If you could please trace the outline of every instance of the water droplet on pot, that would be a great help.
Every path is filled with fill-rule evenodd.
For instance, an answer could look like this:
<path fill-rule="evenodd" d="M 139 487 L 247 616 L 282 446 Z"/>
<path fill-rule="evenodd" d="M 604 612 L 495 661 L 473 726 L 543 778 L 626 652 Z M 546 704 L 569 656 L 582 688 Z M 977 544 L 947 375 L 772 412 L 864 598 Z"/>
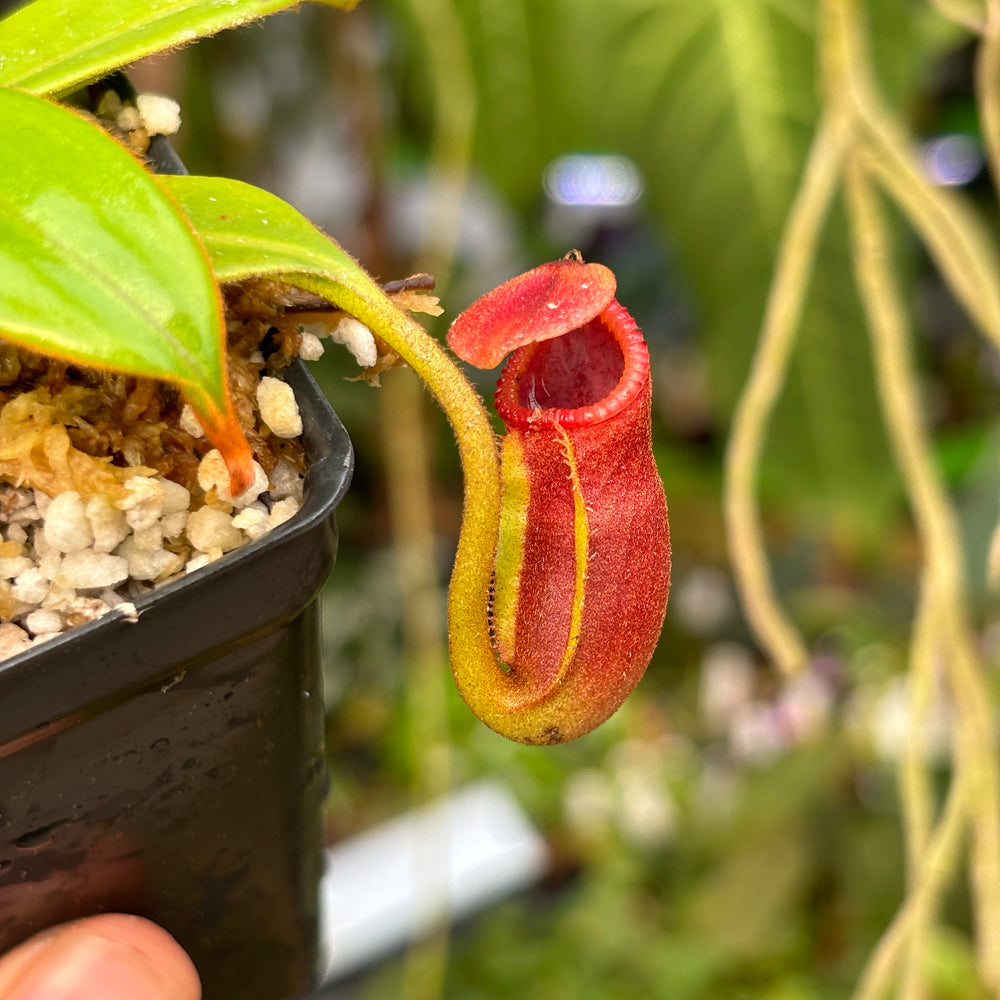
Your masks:
<path fill-rule="evenodd" d="M 55 832 L 58 828 L 72 822 L 68 819 L 62 819 L 24 834 L 12 841 L 12 845 L 19 850 L 32 852 L 40 850 L 53 842 Z"/>

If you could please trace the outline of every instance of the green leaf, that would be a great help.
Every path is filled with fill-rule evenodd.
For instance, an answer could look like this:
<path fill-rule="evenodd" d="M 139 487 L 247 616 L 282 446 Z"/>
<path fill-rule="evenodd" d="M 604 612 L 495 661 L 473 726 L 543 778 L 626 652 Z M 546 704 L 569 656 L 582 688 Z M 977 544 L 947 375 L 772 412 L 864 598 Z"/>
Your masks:
<path fill-rule="evenodd" d="M 0 21 L 0 83 L 38 94 L 64 94 L 125 64 L 295 5 L 289 0 L 115 0 L 111 4 L 88 0 L 36 0 Z M 332 7 L 351 10 L 359 0 L 320 0 Z"/>
<path fill-rule="evenodd" d="M 147 170 L 110 137 L 78 115 L 42 99 L 0 87 L 0 119 L 4 124 L 4 154 L 0 161 L 0 328 L 5 338 L 32 349 L 85 365 L 169 380 L 179 385 L 200 415 L 222 421 L 228 408 L 221 303 L 206 254 L 177 208 Z"/>
<path fill-rule="evenodd" d="M 295 209 L 274 195 L 246 183 L 223 178 L 190 176 L 165 176 L 159 179 L 177 200 L 208 252 L 216 279 L 221 282 L 237 281 L 252 276 L 313 275 L 340 286 L 365 299 L 383 298 L 382 290 L 351 256 Z"/>
<path fill-rule="evenodd" d="M 247 184 L 218 178 L 179 176 L 162 179 L 184 209 L 208 251 L 218 281 L 233 281 L 263 275 L 316 293 L 358 319 L 414 369 L 441 406 L 456 432 L 466 483 L 466 510 L 473 512 L 464 519 L 452 582 L 452 611 L 465 599 L 483 608 L 487 597 L 489 571 L 482 577 L 482 561 L 478 559 L 480 541 L 489 539 L 489 552 L 493 550 L 499 518 L 500 485 L 493 431 L 480 398 L 440 344 L 391 301 L 367 273 L 344 251 L 301 214 L 275 196 Z M 465 653 L 476 650 L 475 642 L 482 641 L 489 650 L 486 628 L 470 631 Z M 458 601 L 453 595 L 464 586 Z"/>

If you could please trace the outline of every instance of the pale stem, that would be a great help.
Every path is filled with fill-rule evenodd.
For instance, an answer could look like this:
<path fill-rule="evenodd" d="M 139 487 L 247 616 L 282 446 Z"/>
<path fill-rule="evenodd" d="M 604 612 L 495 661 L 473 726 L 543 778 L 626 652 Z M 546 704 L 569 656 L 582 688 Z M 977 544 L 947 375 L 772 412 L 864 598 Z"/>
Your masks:
<path fill-rule="evenodd" d="M 958 861 L 965 823 L 965 816 L 969 791 L 959 772 L 953 779 L 940 821 L 928 844 L 918 883 L 909 892 L 905 901 L 882 936 L 869 959 L 852 996 L 852 1000 L 883 1000 L 894 978 L 905 947 L 911 939 L 913 923 L 928 909 L 934 909 L 948 883 Z"/>
<path fill-rule="evenodd" d="M 744 614 L 764 650 L 784 674 L 795 674 L 809 658 L 805 641 L 778 602 L 770 572 L 757 497 L 758 476 L 769 422 L 784 385 L 823 226 L 835 194 L 846 138 L 841 121 L 828 113 L 819 123 L 800 186 L 791 208 L 778 251 L 774 275 L 752 368 L 735 410 L 724 465 L 723 501 L 730 556 Z"/>
<path fill-rule="evenodd" d="M 936 628 L 950 673 L 957 709 L 957 753 L 962 773 L 966 775 L 974 792 L 970 802 L 974 830 L 971 867 L 980 971 L 984 981 L 994 989 L 1000 986 L 998 955 L 1000 928 L 1000 781 L 995 756 L 995 740 L 989 698 L 969 622 L 965 584 L 966 574 L 956 515 L 931 456 L 931 446 L 920 416 L 922 408 L 909 349 L 907 323 L 890 258 L 890 245 L 884 220 L 860 158 L 855 157 L 849 162 L 847 191 L 858 286 L 870 323 L 878 387 L 889 435 L 906 487 L 923 547 L 928 596 L 933 600 Z M 916 923 L 915 935 L 923 935 L 929 927 L 930 915 Z M 923 951 L 925 942 L 914 937 L 913 949 Z"/>
<path fill-rule="evenodd" d="M 990 173 L 995 189 L 1000 193 L 1000 2 L 996 0 L 987 0 L 986 15 L 980 29 L 982 37 L 977 53 L 975 67 L 975 87 L 982 134 Z"/>
<path fill-rule="evenodd" d="M 985 17 L 982 4 L 976 0 L 930 0 L 930 4 L 945 18 L 968 29 L 978 35 L 982 30 Z"/>
<path fill-rule="evenodd" d="M 870 327 L 876 382 L 890 441 L 903 476 L 924 550 L 920 599 L 912 644 L 910 706 L 913 713 L 908 721 L 907 744 L 900 762 L 907 858 L 908 888 L 911 896 L 923 862 L 931 816 L 926 770 L 918 743 L 929 702 L 933 650 L 936 632 L 937 572 L 933 557 L 948 546 L 950 514 L 935 474 L 925 457 L 929 445 L 917 415 L 920 411 L 908 349 L 907 321 L 896 286 L 885 230 L 871 186 L 856 155 L 847 163 L 846 190 L 857 285 Z M 920 965 L 936 915 L 937 897 L 925 897 L 913 904 L 901 997 L 905 1000 L 921 1000 L 925 996 Z"/>
<path fill-rule="evenodd" d="M 977 53 L 975 67 L 975 87 L 981 128 L 988 166 L 995 190 L 1000 194 L 1000 0 L 986 0 L 986 12 L 979 29 L 982 36 Z M 1000 521 L 998 521 L 991 538 L 987 568 L 987 582 L 993 590 L 1000 589 Z"/>
<path fill-rule="evenodd" d="M 906 738 L 897 769 L 906 851 L 907 892 L 913 892 L 917 887 L 933 827 L 935 800 L 927 757 L 926 735 L 931 706 L 935 695 L 936 663 L 936 595 L 933 591 L 933 573 L 926 560 L 922 566 L 920 592 L 911 641 Z M 926 995 L 922 944 L 934 925 L 936 900 L 929 896 L 914 916 L 914 927 L 904 965 L 900 1000 L 924 1000 Z"/>
<path fill-rule="evenodd" d="M 925 565 L 922 570 L 919 596 L 910 649 L 910 670 L 908 678 L 908 723 L 905 746 L 899 774 L 901 795 L 905 816 L 904 831 L 906 838 L 908 878 L 912 881 L 918 871 L 930 834 L 935 808 L 930 776 L 926 761 L 926 736 L 930 709 L 933 703 L 936 685 L 936 632 L 934 618 L 936 596 L 930 569 Z"/>
<path fill-rule="evenodd" d="M 824 40 L 836 52 L 833 60 L 841 75 L 838 88 L 839 99 L 845 101 L 865 140 L 864 147 L 870 155 L 869 167 L 921 237 L 955 297 L 996 348 L 1000 350 L 1000 264 L 995 243 L 972 208 L 955 193 L 934 185 L 922 169 L 916 154 L 917 144 L 886 106 L 873 78 L 867 44 L 858 13 L 856 0 L 824 0 L 828 28 Z"/>
<path fill-rule="evenodd" d="M 940 643 L 949 671 L 958 714 L 956 754 L 973 790 L 969 803 L 974 835 L 970 863 L 979 972 L 992 991 L 1000 990 L 1000 790 L 992 706 L 982 663 L 971 632 L 965 592 L 965 572 L 954 513 L 941 487 L 925 441 L 900 455 L 918 520 L 924 518 L 925 558 L 933 567 L 940 618 Z M 1000 345 L 1000 269 L 994 244 L 967 205 L 957 197 L 932 186 L 918 168 L 910 139 L 885 109 L 872 80 L 865 42 L 854 0 L 827 0 L 828 36 L 840 49 L 845 75 L 841 88 L 865 131 L 865 167 L 871 170 L 920 234 L 952 290 L 994 345 Z M 874 275 L 891 273 L 874 254 L 875 267 L 861 268 L 874 309 L 881 309 L 881 316 L 872 316 L 873 333 L 886 336 L 881 350 L 886 359 L 895 354 L 905 362 L 905 344 L 894 344 L 890 334 L 904 330 L 893 315 L 903 310 Z M 894 405 L 897 445 L 904 441 L 903 430 L 920 409 L 911 377 L 884 377 L 893 387 L 886 400 Z M 854 186 L 863 210 L 878 211 L 874 199 L 864 199 L 864 187 Z"/>

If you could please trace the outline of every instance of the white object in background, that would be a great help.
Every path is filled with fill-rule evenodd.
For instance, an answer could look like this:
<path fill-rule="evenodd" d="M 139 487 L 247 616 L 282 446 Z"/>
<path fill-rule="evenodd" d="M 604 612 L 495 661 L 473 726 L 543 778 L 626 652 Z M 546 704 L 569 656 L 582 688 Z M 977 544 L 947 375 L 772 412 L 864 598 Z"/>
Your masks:
<path fill-rule="evenodd" d="M 538 881 L 548 865 L 548 848 L 509 791 L 499 782 L 489 781 L 471 785 L 440 801 L 329 848 L 320 890 L 321 950 L 326 956 L 325 985 L 337 981 L 388 955 L 431 929 L 439 919 L 456 920 Z"/>

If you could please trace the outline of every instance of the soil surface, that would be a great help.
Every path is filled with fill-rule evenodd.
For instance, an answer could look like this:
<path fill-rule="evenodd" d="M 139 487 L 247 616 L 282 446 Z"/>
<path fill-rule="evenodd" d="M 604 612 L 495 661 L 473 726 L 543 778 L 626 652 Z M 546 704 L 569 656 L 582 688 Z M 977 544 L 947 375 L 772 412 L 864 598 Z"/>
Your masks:
<path fill-rule="evenodd" d="M 237 416 L 254 452 L 258 475 L 248 492 L 234 499 L 229 493 L 225 466 L 176 388 L 163 382 L 81 368 L 0 342 L 0 658 L 7 657 L 135 599 L 160 584 L 197 569 L 274 528 L 299 510 L 306 463 L 297 408 L 289 386 L 279 380 L 281 370 L 302 353 L 314 359 L 323 349 L 285 310 L 293 292 L 272 282 L 252 281 L 224 289 L 227 323 L 229 381 Z"/>

